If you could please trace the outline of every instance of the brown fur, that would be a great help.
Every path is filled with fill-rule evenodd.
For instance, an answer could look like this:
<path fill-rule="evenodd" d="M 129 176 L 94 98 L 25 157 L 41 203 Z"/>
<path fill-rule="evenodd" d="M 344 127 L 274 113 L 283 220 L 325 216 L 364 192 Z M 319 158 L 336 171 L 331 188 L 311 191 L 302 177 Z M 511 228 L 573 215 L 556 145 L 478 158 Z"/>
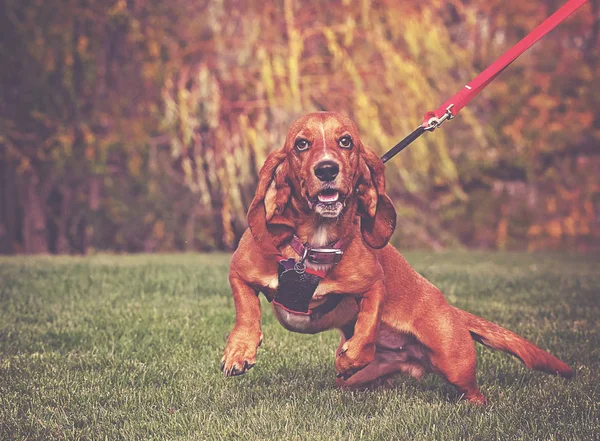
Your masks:
<path fill-rule="evenodd" d="M 396 216 L 394 208 L 385 191 L 384 166 L 374 153 L 362 145 L 353 121 L 334 113 L 323 112 L 306 115 L 292 124 L 283 147 L 269 155 L 260 173 L 258 188 L 248 213 L 249 230 L 245 232 L 231 261 L 230 278 L 236 310 L 236 323 L 229 336 L 221 366 L 227 376 L 245 373 L 256 363 L 256 350 L 263 338 L 260 326 L 261 311 L 257 294 L 262 291 L 270 300 L 276 292 L 278 256 L 298 258 L 288 243 L 294 232 L 303 242 L 322 247 L 343 237 L 344 256 L 340 263 L 331 269 L 319 285 L 311 303 L 311 308 L 317 307 L 328 294 L 345 294 L 344 299 L 333 311 L 318 319 L 297 323 L 285 317 L 277 316 L 283 325 L 294 331 L 312 333 L 334 328 L 341 329 L 342 338 L 335 362 L 339 385 L 343 387 L 361 386 L 397 372 L 404 372 L 418 378 L 431 371 L 439 374 L 455 386 L 471 402 L 483 404 L 485 399 L 478 389 L 475 378 L 476 359 L 473 339 L 487 346 L 507 352 L 521 359 L 528 367 L 571 378 L 573 371 L 566 364 L 519 336 L 499 326 L 449 305 L 439 290 L 411 268 L 397 250 L 387 244 L 395 228 Z M 322 160 L 331 160 L 340 165 L 340 172 L 332 184 L 344 200 L 344 208 L 336 219 L 323 218 L 314 212 L 310 202 L 327 185 L 315 178 L 314 166 Z M 298 138 L 308 139 L 311 148 L 300 152 L 294 145 Z M 353 139 L 352 149 L 341 148 L 338 143 L 345 134 Z"/>

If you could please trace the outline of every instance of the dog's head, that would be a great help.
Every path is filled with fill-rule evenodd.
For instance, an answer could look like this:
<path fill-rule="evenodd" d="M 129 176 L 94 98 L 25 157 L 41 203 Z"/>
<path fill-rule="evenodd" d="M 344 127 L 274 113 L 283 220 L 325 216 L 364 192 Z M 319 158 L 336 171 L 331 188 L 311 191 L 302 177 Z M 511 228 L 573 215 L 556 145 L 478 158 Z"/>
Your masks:
<path fill-rule="evenodd" d="M 288 132 L 284 146 L 270 154 L 260 172 L 257 191 L 248 213 L 248 223 L 256 240 L 263 241 L 267 234 L 276 235 L 288 229 L 294 229 L 299 217 L 313 215 L 324 222 L 358 214 L 361 218 L 361 232 L 366 243 L 373 248 L 381 248 L 387 244 L 395 228 L 396 214 L 392 203 L 385 191 L 384 165 L 376 155 L 362 144 L 355 124 L 349 119 L 336 113 L 320 112 L 305 115 L 294 122 Z"/>

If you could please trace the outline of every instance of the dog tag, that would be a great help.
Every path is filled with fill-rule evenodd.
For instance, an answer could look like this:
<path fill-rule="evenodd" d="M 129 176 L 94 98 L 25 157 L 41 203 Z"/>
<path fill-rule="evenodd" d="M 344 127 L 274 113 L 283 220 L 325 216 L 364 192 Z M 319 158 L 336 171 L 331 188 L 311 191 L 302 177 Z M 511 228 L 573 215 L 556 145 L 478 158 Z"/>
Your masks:
<path fill-rule="evenodd" d="M 290 311 L 301 312 L 308 312 L 308 307 L 311 299 L 321 279 L 321 278 L 313 274 L 306 273 L 304 263 L 296 262 L 291 258 L 289 259 L 280 261 L 278 266 L 279 286 L 274 301 L 280 304 Z"/>

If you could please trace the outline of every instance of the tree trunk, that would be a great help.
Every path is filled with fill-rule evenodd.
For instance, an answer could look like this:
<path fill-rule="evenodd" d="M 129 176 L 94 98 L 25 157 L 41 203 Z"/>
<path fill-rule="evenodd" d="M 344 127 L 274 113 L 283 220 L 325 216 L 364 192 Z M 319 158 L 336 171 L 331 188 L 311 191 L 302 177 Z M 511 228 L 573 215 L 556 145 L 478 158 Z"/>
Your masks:
<path fill-rule="evenodd" d="M 93 175 L 90 179 L 89 183 L 88 204 L 88 212 L 86 216 L 86 227 L 84 231 L 84 239 L 83 254 L 87 254 L 89 248 L 93 243 L 95 221 L 100 205 L 101 177 L 97 175 Z"/>
<path fill-rule="evenodd" d="M 20 200 L 23 213 L 23 238 L 24 252 L 27 254 L 33 254 L 48 253 L 48 245 L 46 221 L 46 217 L 44 203 L 44 199 L 41 194 L 38 175 L 35 171 L 30 169 L 25 172 L 20 178 Z"/>
<path fill-rule="evenodd" d="M 17 217 L 17 204 L 15 180 L 15 166 L 13 162 L 2 158 L 0 161 L 0 248 L 0 254 L 10 254 L 14 253 L 14 245 L 17 241 L 16 235 Z"/>
<path fill-rule="evenodd" d="M 199 202 L 193 206 L 193 207 L 186 221 L 185 228 L 184 239 L 185 241 L 184 248 L 186 252 L 190 252 L 195 250 L 195 233 L 196 221 L 198 212 L 201 208 Z"/>
<path fill-rule="evenodd" d="M 72 189 L 66 185 L 61 192 L 60 215 L 57 228 L 56 253 L 59 254 L 69 254 L 70 248 L 68 238 L 68 226 L 70 215 L 70 208 L 72 196 Z"/>

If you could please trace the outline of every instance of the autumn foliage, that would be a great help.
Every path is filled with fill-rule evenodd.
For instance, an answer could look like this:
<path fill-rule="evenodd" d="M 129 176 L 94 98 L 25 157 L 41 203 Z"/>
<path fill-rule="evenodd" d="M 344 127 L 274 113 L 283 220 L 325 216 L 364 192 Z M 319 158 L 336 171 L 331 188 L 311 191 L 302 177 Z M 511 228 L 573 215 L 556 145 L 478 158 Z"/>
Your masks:
<path fill-rule="evenodd" d="M 245 228 L 245 214 L 252 197 L 259 170 L 268 152 L 282 144 L 288 124 L 300 114 L 316 110 L 335 110 L 354 118 L 366 143 L 381 154 L 414 129 L 424 113 L 444 101 L 561 5 L 562 1 L 444 1 L 410 2 L 339 1 L 139 0 L 4 0 L 0 15 L 1 41 L 0 158 L 0 252 L 85 252 L 91 250 L 146 251 L 232 249 Z M 421 138 L 387 165 L 388 188 L 399 213 L 396 245 L 440 248 L 459 245 L 503 249 L 557 248 L 583 250 L 600 247 L 600 68 L 599 63 L 600 1 L 593 0 L 515 62 L 454 120 Z"/>

